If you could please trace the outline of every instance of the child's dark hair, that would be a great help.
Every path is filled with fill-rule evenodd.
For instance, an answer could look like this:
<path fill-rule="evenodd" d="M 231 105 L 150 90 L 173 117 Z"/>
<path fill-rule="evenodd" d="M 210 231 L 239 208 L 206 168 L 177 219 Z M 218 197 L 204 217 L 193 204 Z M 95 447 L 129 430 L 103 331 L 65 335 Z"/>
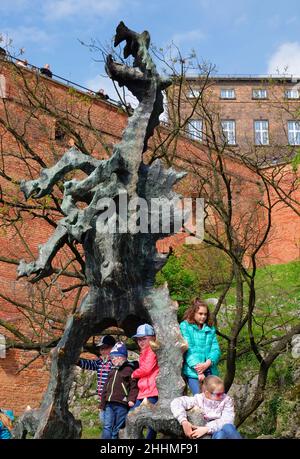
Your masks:
<path fill-rule="evenodd" d="M 196 324 L 195 319 L 195 313 L 198 311 L 199 307 L 205 307 L 207 310 L 207 318 L 205 323 L 209 326 L 213 326 L 214 322 L 212 318 L 211 317 L 209 309 L 207 304 L 202 300 L 198 297 L 196 297 L 192 302 L 191 306 L 186 310 L 184 314 L 183 319 L 192 324 Z"/>

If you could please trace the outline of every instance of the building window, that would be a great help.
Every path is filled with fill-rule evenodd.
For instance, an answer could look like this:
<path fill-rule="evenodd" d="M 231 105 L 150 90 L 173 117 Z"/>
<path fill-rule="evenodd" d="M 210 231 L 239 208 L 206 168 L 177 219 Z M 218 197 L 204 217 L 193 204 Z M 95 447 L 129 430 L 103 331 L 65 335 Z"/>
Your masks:
<path fill-rule="evenodd" d="M 235 90 L 233 89 L 221 89 L 220 95 L 221 99 L 235 99 Z"/>
<path fill-rule="evenodd" d="M 187 97 L 190 98 L 198 98 L 200 95 L 201 91 L 198 89 L 190 89 L 187 94 Z"/>
<path fill-rule="evenodd" d="M 188 121 L 188 134 L 190 138 L 195 140 L 202 141 L 202 120 L 199 120 L 193 119 Z"/>
<path fill-rule="evenodd" d="M 6 339 L 4 335 L 0 334 L 0 358 L 4 358 L 3 359 L 6 357 Z"/>
<path fill-rule="evenodd" d="M 265 89 L 253 89 L 252 92 L 252 98 L 255 99 L 266 99 L 267 97 L 267 90 Z"/>
<path fill-rule="evenodd" d="M 290 99 L 299 99 L 299 90 L 297 89 L 290 89 L 285 91 L 285 98 Z"/>
<path fill-rule="evenodd" d="M 6 98 L 6 82 L 5 77 L 4 75 L 0 75 L 0 98 Z"/>
<path fill-rule="evenodd" d="M 298 121 L 289 121 L 288 124 L 288 140 L 290 145 L 300 145 L 300 122 Z"/>
<path fill-rule="evenodd" d="M 235 127 L 235 121 L 233 120 L 223 120 L 225 121 L 221 121 L 221 123 L 223 134 L 226 140 L 229 145 L 234 145 L 236 144 Z"/>
<path fill-rule="evenodd" d="M 258 145 L 268 145 L 269 143 L 269 129 L 268 122 L 269 121 L 265 120 L 254 121 L 255 140 L 255 144 Z"/>

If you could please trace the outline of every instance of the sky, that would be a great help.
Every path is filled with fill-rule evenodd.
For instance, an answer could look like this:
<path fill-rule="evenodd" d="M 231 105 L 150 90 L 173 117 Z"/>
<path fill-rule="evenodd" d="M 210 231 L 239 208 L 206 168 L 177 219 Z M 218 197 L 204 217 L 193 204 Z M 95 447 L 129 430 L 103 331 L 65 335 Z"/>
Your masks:
<path fill-rule="evenodd" d="M 286 4 L 281 0 L 107 0 L 0 0 L 0 32 L 2 40 L 0 46 L 6 46 L 12 39 L 12 47 L 17 54 L 20 47 L 24 49 L 23 57 L 36 67 L 42 67 L 45 63 L 49 63 L 53 73 L 93 90 L 97 90 L 101 87 L 113 97 L 110 81 L 104 74 L 101 53 L 93 52 L 80 42 L 88 44 L 94 41 L 102 46 L 110 43 L 114 35 L 116 27 L 121 19 L 131 29 L 137 32 L 148 30 L 153 44 L 159 48 L 165 48 L 173 42 L 180 50 L 184 57 L 194 48 L 199 59 L 216 65 L 217 75 L 232 74 L 270 74 L 285 73 L 300 75 L 300 0 L 291 0 Z"/>

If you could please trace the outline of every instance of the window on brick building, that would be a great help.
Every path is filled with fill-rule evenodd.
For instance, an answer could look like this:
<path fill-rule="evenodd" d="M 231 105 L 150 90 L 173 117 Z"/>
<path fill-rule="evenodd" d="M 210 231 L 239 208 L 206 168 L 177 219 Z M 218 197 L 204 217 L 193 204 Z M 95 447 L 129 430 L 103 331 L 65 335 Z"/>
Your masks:
<path fill-rule="evenodd" d="M 269 124 L 267 120 L 256 120 L 258 121 L 254 121 L 254 125 L 255 143 L 257 145 L 268 145 L 269 143 Z"/>
<path fill-rule="evenodd" d="M 188 121 L 188 123 L 187 128 L 189 137 L 195 140 L 202 141 L 202 120 L 192 119 Z"/>
<path fill-rule="evenodd" d="M 5 358 L 6 356 L 6 339 L 4 335 L 0 334 L 0 358 Z"/>
<path fill-rule="evenodd" d="M 0 75 L 0 98 L 6 98 L 6 80 L 4 75 Z"/>
<path fill-rule="evenodd" d="M 290 89 L 285 91 L 285 98 L 290 99 L 299 99 L 299 90 L 297 89 Z"/>
<path fill-rule="evenodd" d="M 235 121 L 233 120 L 222 120 L 221 123 L 223 134 L 226 140 L 229 145 L 235 145 L 236 143 L 235 123 Z"/>
<path fill-rule="evenodd" d="M 190 98 L 198 98 L 201 92 L 199 89 L 190 89 L 187 94 L 187 97 Z"/>
<path fill-rule="evenodd" d="M 288 124 L 288 141 L 290 145 L 300 145 L 300 122 L 298 121 L 289 121 Z"/>
<path fill-rule="evenodd" d="M 253 89 L 252 92 L 252 98 L 255 99 L 266 99 L 267 97 L 267 90 L 265 89 Z"/>
<path fill-rule="evenodd" d="M 220 96 L 221 99 L 235 99 L 235 90 L 233 89 L 221 89 Z"/>

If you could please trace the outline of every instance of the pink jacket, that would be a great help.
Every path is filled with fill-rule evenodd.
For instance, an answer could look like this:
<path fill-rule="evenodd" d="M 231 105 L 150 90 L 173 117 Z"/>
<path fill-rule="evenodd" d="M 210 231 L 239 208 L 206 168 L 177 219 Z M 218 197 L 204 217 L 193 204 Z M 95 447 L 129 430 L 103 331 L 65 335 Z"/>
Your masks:
<path fill-rule="evenodd" d="M 141 399 L 158 395 L 158 391 L 156 385 L 156 380 L 159 370 L 156 354 L 152 350 L 150 346 L 149 346 L 140 353 L 139 362 L 139 368 L 135 370 L 132 374 L 132 378 L 138 379 L 138 387 L 139 391 L 137 399 Z"/>

